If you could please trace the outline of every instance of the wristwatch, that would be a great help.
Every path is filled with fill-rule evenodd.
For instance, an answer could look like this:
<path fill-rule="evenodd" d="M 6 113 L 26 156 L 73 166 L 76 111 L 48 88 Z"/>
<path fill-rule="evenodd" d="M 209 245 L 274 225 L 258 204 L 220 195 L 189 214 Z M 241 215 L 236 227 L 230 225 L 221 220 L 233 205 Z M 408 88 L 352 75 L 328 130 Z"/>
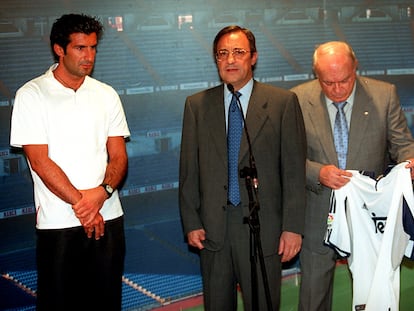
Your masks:
<path fill-rule="evenodd" d="M 103 183 L 99 186 L 102 186 L 107 194 L 108 196 L 109 199 L 112 195 L 114 191 L 114 189 L 108 184 Z"/>

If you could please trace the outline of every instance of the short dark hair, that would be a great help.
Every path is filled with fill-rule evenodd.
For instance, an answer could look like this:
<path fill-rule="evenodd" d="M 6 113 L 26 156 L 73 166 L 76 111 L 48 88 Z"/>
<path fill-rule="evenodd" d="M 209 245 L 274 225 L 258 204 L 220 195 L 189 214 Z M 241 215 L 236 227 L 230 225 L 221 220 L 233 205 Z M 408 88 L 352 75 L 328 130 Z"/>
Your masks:
<path fill-rule="evenodd" d="M 248 29 L 246 28 L 241 27 L 237 25 L 231 25 L 225 27 L 221 30 L 219 31 L 214 40 L 213 45 L 213 55 L 214 57 L 217 53 L 217 46 L 220 39 L 225 35 L 230 33 L 239 32 L 243 32 L 246 36 L 249 42 L 250 48 L 250 52 L 253 53 L 257 51 L 256 46 L 256 42 L 254 34 Z"/>
<path fill-rule="evenodd" d="M 70 41 L 70 35 L 74 33 L 83 33 L 88 35 L 92 33 L 96 33 L 98 40 L 101 38 L 103 31 L 103 27 L 102 23 L 95 18 L 87 15 L 81 14 L 65 14 L 56 20 L 52 27 L 50 35 L 50 44 L 54 57 L 55 61 L 58 61 L 59 59 L 58 55 L 53 51 L 54 44 L 57 44 L 63 48 L 66 53 L 66 48 Z"/>

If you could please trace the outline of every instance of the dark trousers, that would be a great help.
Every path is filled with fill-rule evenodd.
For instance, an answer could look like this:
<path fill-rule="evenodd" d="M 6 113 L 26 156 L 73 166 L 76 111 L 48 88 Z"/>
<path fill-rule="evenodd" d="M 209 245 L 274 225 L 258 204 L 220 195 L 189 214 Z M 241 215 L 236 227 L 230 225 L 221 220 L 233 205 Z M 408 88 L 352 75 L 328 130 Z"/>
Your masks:
<path fill-rule="evenodd" d="M 301 274 L 301 280 L 298 311 L 328 311 L 332 310 L 334 275 L 337 257 L 333 249 L 326 247 L 326 253 L 316 253 L 305 247 L 303 247 L 300 254 Z"/>
<path fill-rule="evenodd" d="M 87 238 L 83 227 L 47 230 L 37 230 L 37 271 L 38 275 L 37 282 L 37 311 L 44 311 L 102 310 L 115 311 L 121 310 L 122 300 L 122 278 L 125 254 L 125 241 L 123 217 L 106 222 L 104 236 L 98 240 Z"/>
<path fill-rule="evenodd" d="M 237 286 L 240 286 L 243 300 L 244 311 L 268 311 L 259 260 L 257 263 L 259 307 L 255 309 L 252 303 L 252 291 L 250 253 L 250 237 L 248 224 L 244 224 L 242 212 L 240 207 L 229 207 L 227 210 L 227 231 L 223 248 L 218 251 L 212 251 L 204 249 L 200 252 L 201 260 L 201 268 L 203 280 L 204 307 L 206 311 L 237 311 Z M 279 310 L 280 298 L 281 274 L 281 268 L 280 257 L 275 253 L 275 255 L 264 257 L 271 296 L 273 310 Z"/>

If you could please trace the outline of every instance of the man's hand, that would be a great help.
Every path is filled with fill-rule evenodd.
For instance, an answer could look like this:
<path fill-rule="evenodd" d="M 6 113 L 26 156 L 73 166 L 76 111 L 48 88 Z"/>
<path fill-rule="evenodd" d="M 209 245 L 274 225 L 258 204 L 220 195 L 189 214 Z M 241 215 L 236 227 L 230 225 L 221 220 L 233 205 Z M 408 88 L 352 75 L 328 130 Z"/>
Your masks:
<path fill-rule="evenodd" d="M 321 168 L 319 175 L 319 182 L 323 185 L 335 190 L 340 188 L 347 184 L 352 176 L 352 173 L 349 172 L 345 170 L 340 169 L 333 165 L 326 165 Z"/>
<path fill-rule="evenodd" d="M 90 225 L 86 226 L 84 226 L 85 233 L 86 233 L 88 238 L 92 238 L 94 236 L 95 239 L 98 240 L 103 236 L 104 236 L 104 227 L 105 223 L 102 216 L 98 212 Z"/>
<path fill-rule="evenodd" d="M 197 248 L 201 250 L 202 249 L 204 248 L 202 241 L 204 241 L 206 239 L 205 234 L 205 230 L 201 229 L 197 229 L 199 230 L 194 230 L 190 232 L 187 234 L 188 242 L 189 245 Z"/>
<path fill-rule="evenodd" d="M 102 217 L 99 212 L 103 205 L 103 204 L 107 197 L 107 194 L 101 186 L 99 186 L 94 188 L 86 190 L 80 190 L 82 196 L 81 200 L 72 206 L 76 216 L 80 221 L 85 230 L 85 234 L 86 233 L 90 239 L 95 232 L 95 239 L 99 239 L 100 237 L 104 235 L 104 221 Z"/>
<path fill-rule="evenodd" d="M 411 175 L 411 179 L 414 180 L 414 157 L 413 159 L 410 159 L 406 160 L 410 162 L 405 166 L 405 167 L 410 169 Z"/>
<path fill-rule="evenodd" d="M 302 236 L 299 234 L 291 232 L 285 231 L 283 231 L 281 236 L 280 239 L 278 253 L 280 255 L 282 255 L 281 262 L 286 262 L 290 260 L 298 254 L 301 248 L 302 242 Z"/>

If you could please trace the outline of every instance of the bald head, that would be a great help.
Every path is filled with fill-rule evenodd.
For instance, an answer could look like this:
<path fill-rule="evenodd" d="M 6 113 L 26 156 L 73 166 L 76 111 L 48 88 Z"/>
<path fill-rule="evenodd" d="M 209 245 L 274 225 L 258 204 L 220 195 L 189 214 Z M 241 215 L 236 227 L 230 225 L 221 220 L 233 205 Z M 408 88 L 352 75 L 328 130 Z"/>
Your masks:
<path fill-rule="evenodd" d="M 356 78 L 356 72 L 358 64 L 355 54 L 351 46 L 344 42 L 338 41 L 331 41 L 320 45 L 316 49 L 313 56 L 313 70 L 319 81 L 325 95 L 333 101 L 338 102 L 346 100 L 352 92 Z"/>
<path fill-rule="evenodd" d="M 332 41 L 321 44 L 317 47 L 314 52 L 313 59 L 313 67 L 316 72 L 320 63 L 325 59 L 330 57 L 331 58 L 339 57 L 348 61 L 355 65 L 355 69 L 357 66 L 357 59 L 355 54 L 351 46 L 345 42 L 341 41 Z"/>

